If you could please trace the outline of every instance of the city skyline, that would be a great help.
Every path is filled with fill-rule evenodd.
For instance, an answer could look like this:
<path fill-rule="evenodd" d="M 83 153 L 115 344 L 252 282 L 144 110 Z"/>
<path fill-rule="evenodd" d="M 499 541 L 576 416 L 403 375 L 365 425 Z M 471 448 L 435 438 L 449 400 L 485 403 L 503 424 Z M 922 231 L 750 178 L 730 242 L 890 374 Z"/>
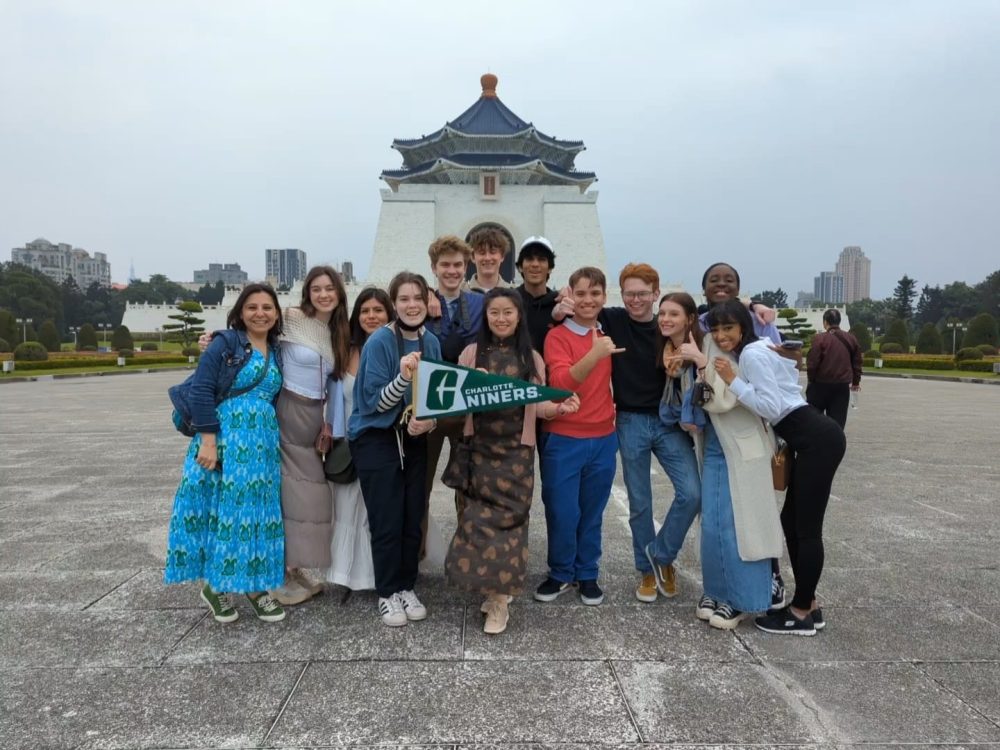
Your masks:
<path fill-rule="evenodd" d="M 240 263 L 252 279 L 266 275 L 259 248 L 302 247 L 314 263 L 350 261 L 361 281 L 369 276 L 379 208 L 380 171 L 401 166 L 391 141 L 431 132 L 468 104 L 484 71 L 498 74 L 504 103 L 554 137 L 576 137 L 587 143 L 576 167 L 595 174 L 610 277 L 630 259 L 651 262 L 669 282 L 694 289 L 708 264 L 722 259 L 738 267 L 747 294 L 767 289 L 802 290 L 840 247 L 861 245 L 875 262 L 870 295 L 884 299 L 903 274 L 930 286 L 979 281 L 994 270 L 1000 226 L 1000 144 L 994 135 L 1000 104 L 992 93 L 1000 87 L 1000 5 L 982 0 L 947 6 L 928 0 L 900 3 L 675 3 L 624 8 L 600 3 L 530 5 L 513 0 L 512 13 L 483 15 L 477 7 L 447 2 L 407 10 L 378 1 L 357 6 L 303 2 L 288 10 L 257 2 L 72 4 L 55 2 L 4 4 L 0 16 L 0 160 L 13 178 L 0 185 L 0 247 L 13 248 L 36 236 L 63 238 L 108 256 L 116 281 L 123 281 L 132 258 L 139 274 L 186 278 L 208 258 Z M 427 38 L 475 38 L 476 44 L 427 47 Z M 558 262 L 553 280 L 560 284 L 571 269 Z M 375 54 L 389 37 L 395 40 L 391 56 Z M 512 38 L 534 54 L 511 54 Z"/>

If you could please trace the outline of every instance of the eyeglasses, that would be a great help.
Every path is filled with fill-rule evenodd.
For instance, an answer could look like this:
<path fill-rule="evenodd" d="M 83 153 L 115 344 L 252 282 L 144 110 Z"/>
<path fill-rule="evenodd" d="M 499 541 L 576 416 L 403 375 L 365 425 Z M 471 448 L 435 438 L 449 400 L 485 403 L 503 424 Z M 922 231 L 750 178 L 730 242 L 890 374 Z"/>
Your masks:
<path fill-rule="evenodd" d="M 649 291 L 631 291 L 627 292 L 623 292 L 622 295 L 623 299 L 630 300 L 643 300 L 648 299 L 653 296 L 653 292 Z"/>

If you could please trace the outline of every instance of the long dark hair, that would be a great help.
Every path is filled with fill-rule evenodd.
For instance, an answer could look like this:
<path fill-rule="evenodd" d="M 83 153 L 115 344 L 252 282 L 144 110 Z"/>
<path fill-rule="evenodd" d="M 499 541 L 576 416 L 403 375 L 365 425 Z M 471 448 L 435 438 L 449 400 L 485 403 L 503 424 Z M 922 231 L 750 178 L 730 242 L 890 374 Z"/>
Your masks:
<path fill-rule="evenodd" d="M 354 303 L 349 323 L 350 329 L 350 346 L 360 351 L 369 336 L 361 326 L 360 317 L 362 306 L 367 302 L 374 299 L 385 308 L 389 323 L 395 319 L 395 311 L 388 294 L 382 289 L 375 287 L 366 287 L 358 295 Z"/>
<path fill-rule="evenodd" d="M 227 328 L 244 331 L 247 329 L 242 317 L 242 312 L 247 300 L 251 295 L 263 292 L 271 296 L 277 315 L 275 323 L 268 332 L 268 340 L 272 343 L 283 331 L 283 318 L 276 292 L 269 284 L 257 282 L 246 285 L 243 289 L 227 316 L 226 323 Z"/>
<path fill-rule="evenodd" d="M 698 317 L 698 307 L 691 295 L 685 292 L 672 292 L 662 296 L 658 304 L 658 309 L 664 302 L 669 301 L 679 305 L 684 311 L 687 318 L 687 329 L 683 338 L 687 340 L 688 331 L 692 333 L 696 343 L 701 349 L 703 336 Z M 663 370 L 663 351 L 667 344 L 668 338 L 658 331 L 656 346 L 657 350 L 656 359 L 657 367 Z"/>
<path fill-rule="evenodd" d="M 517 309 L 518 323 L 510 339 L 520 366 L 519 377 L 524 380 L 540 377 L 535 365 L 535 355 L 520 294 L 517 290 L 497 287 L 485 293 L 481 325 L 477 337 L 477 367 L 485 367 L 487 349 L 499 341 L 489 329 L 488 312 L 491 302 L 499 298 L 509 299 Z"/>
<path fill-rule="evenodd" d="M 732 299 L 717 304 L 709 309 L 706 319 L 709 330 L 724 324 L 736 324 L 740 326 L 741 332 L 740 341 L 734 353 L 738 356 L 746 346 L 759 338 L 754 331 L 754 327 L 750 312 L 740 299 Z"/>
<path fill-rule="evenodd" d="M 313 281 L 324 275 L 330 278 L 338 298 L 338 303 L 332 312 L 328 325 L 330 331 L 332 348 L 335 360 L 332 374 L 335 379 L 340 379 L 350 357 L 350 330 L 348 317 L 346 289 L 338 272 L 328 265 L 319 265 L 310 269 L 303 283 L 302 296 L 300 307 L 307 316 L 315 317 L 317 311 L 310 298 L 310 287 Z"/>

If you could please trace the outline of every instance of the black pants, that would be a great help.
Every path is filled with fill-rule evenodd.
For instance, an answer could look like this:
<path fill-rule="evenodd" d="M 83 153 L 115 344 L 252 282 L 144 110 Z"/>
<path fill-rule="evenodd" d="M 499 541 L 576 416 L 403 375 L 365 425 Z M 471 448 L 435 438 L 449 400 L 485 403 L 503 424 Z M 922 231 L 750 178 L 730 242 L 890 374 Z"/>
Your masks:
<path fill-rule="evenodd" d="M 376 589 L 379 597 L 388 597 L 400 591 L 413 589 L 417 578 L 422 525 L 425 509 L 424 487 L 426 475 L 426 435 L 411 437 L 404 432 L 405 460 L 401 467 L 395 429 L 370 428 L 350 442 L 351 453 L 357 471 L 368 515 Z"/>
<path fill-rule="evenodd" d="M 843 430 L 831 419 L 809 406 L 802 406 L 774 425 L 774 430 L 789 446 L 793 454 L 792 471 L 780 517 L 797 586 L 791 604 L 798 609 L 809 610 L 821 575 L 824 561 L 824 550 L 822 537 L 823 523 L 834 476 L 846 450 L 846 441 Z"/>
<path fill-rule="evenodd" d="M 808 403 L 832 419 L 844 430 L 846 423 L 850 397 L 850 383 L 822 383 L 814 382 L 808 384 L 806 391 L 806 399 Z"/>

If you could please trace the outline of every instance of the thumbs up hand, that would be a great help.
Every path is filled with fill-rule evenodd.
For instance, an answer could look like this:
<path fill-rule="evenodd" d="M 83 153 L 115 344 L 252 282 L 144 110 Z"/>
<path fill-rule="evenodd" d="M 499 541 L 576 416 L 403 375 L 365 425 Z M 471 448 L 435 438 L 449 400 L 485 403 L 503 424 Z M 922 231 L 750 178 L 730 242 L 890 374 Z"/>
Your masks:
<path fill-rule="evenodd" d="M 663 358 L 665 363 L 680 360 L 695 362 L 699 370 L 705 367 L 707 363 L 707 358 L 700 350 L 691 331 L 689 331 L 687 340 L 676 349 L 676 353 L 671 356 Z"/>
<path fill-rule="evenodd" d="M 625 352 L 625 348 L 616 347 L 614 342 L 610 336 L 601 336 L 595 327 L 592 331 L 592 351 L 601 359 L 608 357 L 614 354 Z"/>

